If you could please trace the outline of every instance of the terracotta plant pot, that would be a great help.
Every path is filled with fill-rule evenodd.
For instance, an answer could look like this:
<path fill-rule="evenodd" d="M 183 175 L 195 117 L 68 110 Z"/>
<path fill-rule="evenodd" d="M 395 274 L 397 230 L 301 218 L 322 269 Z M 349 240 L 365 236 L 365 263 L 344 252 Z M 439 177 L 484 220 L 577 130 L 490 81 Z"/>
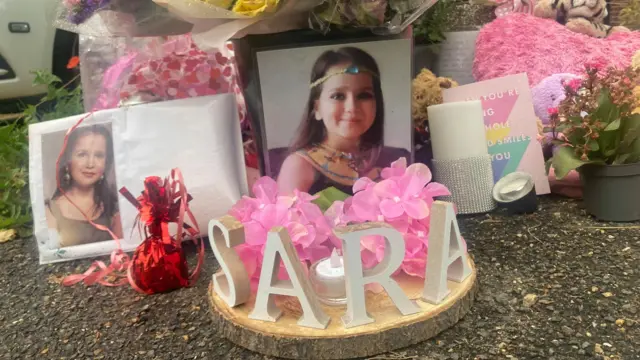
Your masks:
<path fill-rule="evenodd" d="M 640 163 L 620 165 L 585 165 L 579 169 L 580 176 L 583 187 L 583 196 L 587 211 L 599 220 L 621 222 L 640 220 Z"/>

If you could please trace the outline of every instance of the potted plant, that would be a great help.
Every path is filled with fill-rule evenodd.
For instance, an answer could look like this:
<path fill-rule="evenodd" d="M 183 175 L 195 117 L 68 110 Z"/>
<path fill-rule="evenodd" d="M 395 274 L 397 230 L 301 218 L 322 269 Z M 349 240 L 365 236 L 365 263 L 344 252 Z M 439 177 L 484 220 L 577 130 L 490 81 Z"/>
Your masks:
<path fill-rule="evenodd" d="M 595 63 L 586 65 L 586 75 L 581 79 L 572 80 L 565 84 L 566 98 L 557 108 L 549 109 L 553 135 L 554 153 L 550 161 L 555 171 L 557 178 L 561 179 L 573 170 L 578 170 L 583 186 L 583 196 L 587 211 L 598 219 L 608 221 L 640 221 L 640 98 L 636 88 L 640 85 L 640 70 L 629 67 L 622 69 L 611 68 L 604 70 L 600 64 Z"/>

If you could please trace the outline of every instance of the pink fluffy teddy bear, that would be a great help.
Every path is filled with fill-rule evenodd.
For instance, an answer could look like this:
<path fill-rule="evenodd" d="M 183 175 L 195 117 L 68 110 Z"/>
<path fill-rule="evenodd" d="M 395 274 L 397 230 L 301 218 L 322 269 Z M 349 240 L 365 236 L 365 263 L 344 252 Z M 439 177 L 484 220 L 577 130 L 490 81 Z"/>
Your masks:
<path fill-rule="evenodd" d="M 539 84 L 532 88 L 532 94 L 535 113 L 545 127 L 550 125 L 548 109 L 553 108 L 557 108 L 562 101 L 566 98 L 564 84 L 562 83 L 575 79 L 580 79 L 580 76 L 568 73 L 561 73 L 552 75 L 542 80 Z M 556 179 L 552 167 L 550 170 L 549 177 L 552 193 L 558 194 L 574 198 L 579 198 L 583 195 L 578 172 L 573 171 L 560 181 Z M 553 150 L 550 143 L 553 134 L 547 133 L 543 137 L 542 144 L 545 151 L 545 158 L 551 157 Z"/>

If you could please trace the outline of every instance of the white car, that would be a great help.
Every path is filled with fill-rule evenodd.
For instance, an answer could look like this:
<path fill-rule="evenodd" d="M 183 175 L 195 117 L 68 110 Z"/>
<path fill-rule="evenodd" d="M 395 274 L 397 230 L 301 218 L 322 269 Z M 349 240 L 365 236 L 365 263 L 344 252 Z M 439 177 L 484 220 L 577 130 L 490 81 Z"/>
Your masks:
<path fill-rule="evenodd" d="M 53 24 L 58 0 L 0 0 L 0 101 L 4 100 L 22 98 L 40 94 L 47 90 L 43 87 L 33 87 L 33 70 L 47 70 L 60 77 L 63 81 L 72 79 L 74 71 L 66 68 L 69 60 L 77 51 L 77 35 L 72 33 L 56 29 Z"/>

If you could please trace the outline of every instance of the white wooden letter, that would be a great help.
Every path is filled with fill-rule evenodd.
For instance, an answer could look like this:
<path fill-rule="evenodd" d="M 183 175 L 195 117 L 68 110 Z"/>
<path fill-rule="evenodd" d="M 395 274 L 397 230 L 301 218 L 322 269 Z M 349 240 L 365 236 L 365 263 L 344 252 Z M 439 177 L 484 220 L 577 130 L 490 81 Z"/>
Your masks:
<path fill-rule="evenodd" d="M 464 281 L 471 273 L 466 250 L 462 240 L 452 203 L 439 201 L 435 201 L 431 209 L 429 244 L 425 281 L 422 298 L 429 303 L 438 304 L 449 295 L 450 291 L 447 286 L 447 279 L 458 282 Z"/>
<path fill-rule="evenodd" d="M 365 292 L 365 285 L 371 283 L 379 283 L 385 290 L 400 312 L 404 315 L 409 315 L 421 311 L 418 305 L 409 299 L 398 284 L 390 276 L 400 267 L 405 255 L 405 244 L 401 233 L 384 223 L 369 223 L 346 227 L 334 233 L 341 239 L 344 251 L 344 260 L 347 301 L 347 312 L 342 318 L 344 326 L 348 328 L 364 325 L 374 321 L 366 311 Z M 379 235 L 385 237 L 385 252 L 383 260 L 372 269 L 363 272 L 360 248 L 360 241 L 363 236 Z"/>
<path fill-rule="evenodd" d="M 322 329 L 326 329 L 330 319 L 322 310 L 315 294 L 305 273 L 287 230 L 282 227 L 276 227 L 269 232 L 265 246 L 258 290 L 254 308 L 249 315 L 250 319 L 275 322 L 283 312 L 277 308 L 273 294 L 297 297 L 300 302 L 303 313 L 297 324 L 301 326 Z M 278 279 L 280 261 L 282 261 L 289 275 L 290 280 L 282 280 Z"/>
<path fill-rule="evenodd" d="M 238 220 L 231 216 L 225 216 L 217 220 L 210 220 L 208 228 L 209 240 L 216 258 L 222 270 L 213 275 L 213 290 L 228 306 L 233 307 L 242 304 L 248 300 L 251 294 L 250 281 L 246 270 L 238 255 L 232 248 L 244 243 L 244 229 L 242 224 Z"/>

